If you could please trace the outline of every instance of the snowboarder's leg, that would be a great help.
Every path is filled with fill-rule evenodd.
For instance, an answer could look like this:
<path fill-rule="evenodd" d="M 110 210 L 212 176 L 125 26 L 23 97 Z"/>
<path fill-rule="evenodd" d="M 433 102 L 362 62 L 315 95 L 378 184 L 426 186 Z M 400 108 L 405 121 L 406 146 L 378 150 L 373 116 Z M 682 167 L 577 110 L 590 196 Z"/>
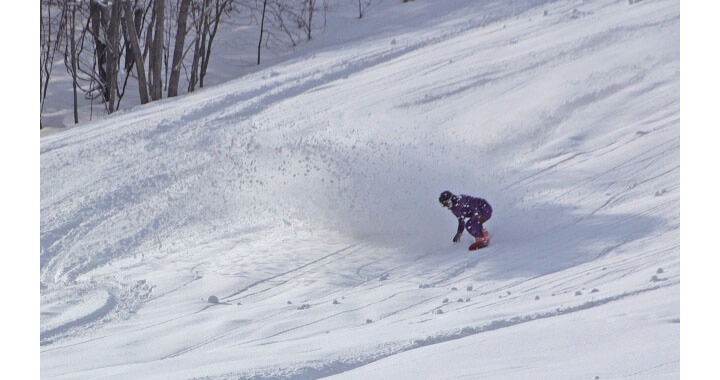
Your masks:
<path fill-rule="evenodd" d="M 469 248 L 469 250 L 473 250 L 485 247 L 489 244 L 489 234 L 487 230 L 483 228 L 482 222 L 476 219 L 472 219 L 466 223 L 467 231 L 476 238 L 476 242 L 472 244 Z"/>

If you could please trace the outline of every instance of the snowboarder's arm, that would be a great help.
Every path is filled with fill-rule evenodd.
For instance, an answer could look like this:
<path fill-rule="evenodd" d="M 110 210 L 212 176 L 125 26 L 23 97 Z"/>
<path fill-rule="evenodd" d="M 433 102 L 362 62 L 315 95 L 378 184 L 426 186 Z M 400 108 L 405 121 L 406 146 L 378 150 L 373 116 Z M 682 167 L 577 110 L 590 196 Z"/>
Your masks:
<path fill-rule="evenodd" d="M 465 227 L 465 222 L 463 217 L 458 217 L 458 225 L 457 234 L 462 234 L 463 231 Z"/>
<path fill-rule="evenodd" d="M 458 227 L 457 232 L 453 239 L 453 243 L 457 243 L 462 235 L 465 225 L 464 218 L 460 217 L 458 217 Z"/>

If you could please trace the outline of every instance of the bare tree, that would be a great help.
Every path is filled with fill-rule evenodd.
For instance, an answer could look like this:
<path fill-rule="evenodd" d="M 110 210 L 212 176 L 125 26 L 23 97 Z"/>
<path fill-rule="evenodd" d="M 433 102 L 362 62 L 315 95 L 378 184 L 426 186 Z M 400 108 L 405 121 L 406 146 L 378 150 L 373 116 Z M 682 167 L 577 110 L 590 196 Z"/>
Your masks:
<path fill-rule="evenodd" d="M 77 3 L 73 1 L 72 10 L 69 27 L 68 28 L 70 34 L 68 37 L 70 44 L 70 72 L 72 80 L 73 90 L 73 110 L 74 122 L 76 125 L 79 121 L 77 90 L 77 77 L 78 79 L 77 70 L 77 55 L 75 31 L 76 25 Z"/>
<path fill-rule="evenodd" d="M 60 47 L 64 48 L 65 65 L 73 92 L 73 114 L 76 124 L 80 119 L 78 96 L 84 95 L 90 102 L 90 118 L 97 101 L 101 102 L 107 112 L 112 113 L 118 109 L 128 84 L 133 78 L 137 80 L 140 102 L 145 103 L 162 98 L 163 84 L 167 86 L 167 97 L 178 96 L 181 70 L 185 69 L 189 92 L 204 85 L 215 43 L 222 24 L 238 16 L 240 8 L 249 9 L 249 14 L 260 27 L 257 63 L 260 64 L 263 46 L 271 47 L 275 44 L 295 45 L 301 39 L 311 39 L 327 13 L 327 0 L 177 0 L 168 2 L 164 0 L 41 0 L 41 66 L 41 115 L 46 99 L 56 51 Z M 360 0 L 358 11 L 363 12 L 372 0 Z M 184 59 L 192 52 L 192 58 Z"/>
<path fill-rule="evenodd" d="M 260 65 L 261 55 L 261 50 L 262 42 L 264 31 L 264 26 L 265 16 L 267 4 L 267 0 L 263 0 L 263 6 L 261 19 L 260 26 L 260 35 L 258 44 L 257 65 Z"/>
<path fill-rule="evenodd" d="M 188 87 L 188 91 L 191 92 L 195 90 L 195 86 L 199 83 L 201 89 L 204 85 L 204 79 L 206 75 L 212 50 L 212 45 L 224 14 L 229 14 L 232 7 L 233 0 L 203 0 L 200 7 L 194 6 L 192 11 L 194 19 L 193 24 L 196 34 L 194 42 L 194 51 Z"/>
<path fill-rule="evenodd" d="M 286 20 L 291 18 L 290 22 L 296 21 L 297 17 L 294 12 L 293 9 L 283 2 L 275 0 L 271 2 L 268 11 L 272 17 L 271 19 L 274 27 L 280 29 L 286 36 L 289 40 L 292 47 L 297 46 L 296 38 L 288 26 Z"/>
<path fill-rule="evenodd" d="M 153 36 L 153 32 L 155 25 L 156 15 L 154 11 L 150 13 L 150 7 L 154 8 L 154 0 L 150 0 L 146 12 L 151 14 L 151 18 L 148 25 L 146 29 L 147 31 L 145 37 L 145 44 L 143 52 L 144 58 L 149 58 L 148 79 L 148 85 L 150 86 L 152 82 L 153 55 L 149 53 L 153 44 L 152 40 Z"/>
<path fill-rule="evenodd" d="M 322 11 L 321 15 L 323 16 L 323 29 L 325 25 L 328 8 L 327 0 L 324 0 L 321 7 L 318 0 L 303 0 L 299 15 L 296 19 L 299 28 L 304 30 L 307 40 L 312 40 L 312 32 L 315 27 L 315 16 L 318 11 Z"/>
<path fill-rule="evenodd" d="M 124 65 L 124 72 L 131 72 L 133 66 L 135 62 L 135 55 L 132 48 L 130 39 L 129 34 L 127 18 L 129 17 L 131 23 L 133 23 L 134 18 L 134 14 L 129 15 L 125 14 L 124 3 L 129 0 L 117 0 L 121 2 L 121 8 L 120 25 L 122 33 L 123 45 L 123 49 L 125 54 Z"/>
<path fill-rule="evenodd" d="M 107 100 L 108 101 L 109 113 L 115 112 L 115 107 L 116 92 L 118 89 L 118 63 L 120 55 L 119 32 L 120 10 L 121 12 L 120 1 L 115 0 L 112 4 L 110 11 L 110 18 L 109 29 L 107 33 L 108 37 L 108 45 L 106 46 L 107 62 L 107 85 L 109 96 Z"/>
<path fill-rule="evenodd" d="M 283 32 L 293 47 L 296 46 L 298 38 L 312 39 L 313 32 L 318 25 L 317 16 L 321 15 L 323 28 L 325 27 L 326 18 L 329 7 L 326 0 L 271 0 L 267 3 L 268 7 L 267 11 L 271 17 L 266 21 L 271 21 L 271 27 L 279 30 Z M 301 36 L 295 35 L 299 29 Z"/>
<path fill-rule="evenodd" d="M 196 34 L 200 34 L 195 39 L 194 52 L 188 89 L 189 92 L 194 91 L 199 77 L 200 60 L 204 57 L 205 46 L 208 24 L 206 21 L 210 0 L 202 0 L 201 7 L 193 7 L 193 14 L 195 19 L 193 23 L 195 26 Z"/>
<path fill-rule="evenodd" d="M 145 74 L 144 62 L 139 43 L 137 29 L 138 12 L 132 12 L 129 0 L 124 2 L 125 20 L 126 28 L 128 32 L 128 36 L 130 40 L 130 46 L 133 53 L 133 57 L 138 78 L 139 96 L 140 96 L 141 104 L 145 104 L 149 102 L 148 95 L 147 82 Z M 133 20 L 132 15 L 136 15 Z"/>
<path fill-rule="evenodd" d="M 222 16 L 231 4 L 233 0 L 215 0 L 215 6 L 214 13 L 210 12 L 210 16 L 205 21 L 212 27 L 211 31 L 208 27 L 209 32 L 207 45 L 200 69 L 200 87 L 202 88 L 204 84 L 204 80 L 207 70 L 211 54 L 212 44 L 216 36 L 221 19 Z"/>
<path fill-rule="evenodd" d="M 40 115 L 42 113 L 47 95 L 48 86 L 52 71 L 56 53 L 63 40 L 64 32 L 66 24 L 67 7 L 58 8 L 51 1 L 41 1 L 40 6 L 41 37 L 40 72 Z M 39 127 L 42 128 L 42 119 Z"/>
<path fill-rule="evenodd" d="M 170 78 L 168 84 L 168 97 L 172 97 L 177 96 L 177 92 L 180 75 L 180 70 L 184 56 L 183 53 L 184 45 L 187 32 L 186 22 L 190 3 L 190 0 L 181 0 L 180 9 L 179 8 L 177 31 L 175 39 L 175 44 Z"/>
<path fill-rule="evenodd" d="M 172 49 L 171 45 L 174 39 L 176 26 L 178 7 L 180 0 L 169 1 L 165 3 L 165 9 L 164 13 L 165 17 L 164 22 L 164 37 L 162 54 L 163 56 L 163 71 L 165 80 L 163 89 L 167 90 L 170 74 L 171 57 L 170 56 Z"/>
<path fill-rule="evenodd" d="M 304 0 L 303 3 L 302 14 L 307 14 L 307 21 L 306 23 L 305 18 L 301 18 L 302 22 L 302 25 L 305 30 L 308 40 L 312 40 L 313 18 L 315 12 L 315 8 L 317 0 Z"/>
<path fill-rule="evenodd" d="M 106 72 L 107 57 L 106 48 L 107 44 L 106 35 L 107 29 L 107 17 L 103 6 L 96 0 L 91 0 L 90 3 L 91 33 L 94 37 L 96 62 L 97 77 L 96 79 L 98 82 L 103 94 L 103 98 L 106 102 L 110 99 L 107 83 L 107 70 Z"/>
<path fill-rule="evenodd" d="M 158 100 L 162 98 L 162 74 L 163 52 L 164 42 L 163 44 L 164 30 L 164 24 L 165 0 L 154 0 L 154 7 L 153 11 L 155 22 L 154 33 L 150 55 L 151 55 L 151 67 L 150 69 L 152 73 L 151 88 L 151 95 L 153 100 Z"/>
<path fill-rule="evenodd" d="M 359 13 L 358 19 L 362 19 L 368 7 L 372 4 L 373 0 L 357 0 L 358 6 L 358 15 Z"/>

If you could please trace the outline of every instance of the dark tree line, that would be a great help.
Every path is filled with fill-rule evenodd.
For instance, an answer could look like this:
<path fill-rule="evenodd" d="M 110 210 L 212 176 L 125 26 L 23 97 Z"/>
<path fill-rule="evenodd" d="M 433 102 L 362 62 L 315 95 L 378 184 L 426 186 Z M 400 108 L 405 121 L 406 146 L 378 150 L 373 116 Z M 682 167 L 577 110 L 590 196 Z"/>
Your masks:
<path fill-rule="evenodd" d="M 238 17 L 256 24 L 260 31 L 257 46 L 257 65 L 261 64 L 261 48 L 293 47 L 301 40 L 311 40 L 315 29 L 325 27 L 325 19 L 329 8 L 327 0 L 40 0 L 40 108 L 42 116 L 54 67 L 59 67 L 61 56 L 71 81 L 73 97 L 73 112 L 75 123 L 79 121 L 78 108 L 80 96 L 90 103 L 91 118 L 94 104 L 106 113 L 112 113 L 119 109 L 129 83 L 138 88 L 138 96 L 142 104 L 168 97 L 177 96 L 183 74 L 187 85 L 186 91 L 191 92 L 204 86 L 215 42 L 222 24 Z M 362 0 L 357 3 L 361 17 L 370 0 Z"/>
<path fill-rule="evenodd" d="M 193 54 L 189 76 L 193 79 L 187 91 L 193 91 L 198 83 L 202 88 L 210 59 L 212 44 L 217 34 L 220 23 L 229 16 L 234 0 L 41 0 L 40 29 L 40 99 L 41 115 L 48 95 L 48 88 L 55 64 L 63 57 L 73 88 L 74 120 L 78 123 L 78 96 L 83 96 L 92 102 L 101 103 L 106 113 L 113 113 L 119 108 L 129 81 L 136 81 L 141 103 L 176 96 L 185 59 L 188 54 Z M 192 36 L 191 46 L 186 46 L 187 37 Z M 189 48 L 194 44 L 196 49 Z"/>

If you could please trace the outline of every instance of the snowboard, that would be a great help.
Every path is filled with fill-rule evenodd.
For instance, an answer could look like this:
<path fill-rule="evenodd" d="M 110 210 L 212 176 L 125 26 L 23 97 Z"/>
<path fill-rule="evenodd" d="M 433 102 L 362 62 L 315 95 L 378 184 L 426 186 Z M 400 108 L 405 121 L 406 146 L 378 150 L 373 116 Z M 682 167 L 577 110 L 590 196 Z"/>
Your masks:
<path fill-rule="evenodd" d="M 488 243 L 481 244 L 479 243 L 474 243 L 470 245 L 468 249 L 470 251 L 478 250 L 486 247 L 490 244 Z"/>

